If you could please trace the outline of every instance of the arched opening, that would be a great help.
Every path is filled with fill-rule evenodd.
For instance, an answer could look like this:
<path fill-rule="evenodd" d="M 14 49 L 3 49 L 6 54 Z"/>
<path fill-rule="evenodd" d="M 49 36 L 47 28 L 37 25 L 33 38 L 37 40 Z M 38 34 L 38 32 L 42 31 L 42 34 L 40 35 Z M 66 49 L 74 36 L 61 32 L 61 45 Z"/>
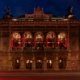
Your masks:
<path fill-rule="evenodd" d="M 43 45 L 44 37 L 42 33 L 43 32 L 37 32 L 35 35 L 34 44 L 35 48 L 39 49 L 43 49 Z"/>
<path fill-rule="evenodd" d="M 20 59 L 18 58 L 16 58 L 13 63 L 13 68 L 16 69 L 20 69 Z"/>
<path fill-rule="evenodd" d="M 42 69 L 43 65 L 43 61 L 41 60 L 36 60 L 36 69 Z"/>
<path fill-rule="evenodd" d="M 16 32 L 14 32 L 11 37 L 11 45 L 12 49 L 19 48 L 21 47 L 21 37 L 20 33 Z"/>
<path fill-rule="evenodd" d="M 66 67 L 66 58 L 61 57 L 60 56 L 58 60 L 59 68 L 60 69 L 65 69 Z"/>
<path fill-rule="evenodd" d="M 56 43 L 55 39 L 56 39 L 55 33 L 51 31 L 52 32 L 48 32 L 46 38 L 46 43 L 47 47 L 54 48 L 55 48 L 55 43 Z"/>
<path fill-rule="evenodd" d="M 59 49 L 66 49 L 67 48 L 66 41 L 66 33 L 62 32 L 58 34 L 58 45 Z"/>
<path fill-rule="evenodd" d="M 24 48 L 31 47 L 32 47 L 32 38 L 33 38 L 31 33 L 29 32 L 25 32 L 23 36 L 23 38 Z"/>
<path fill-rule="evenodd" d="M 52 69 L 53 65 L 53 64 L 52 60 L 47 60 L 47 69 Z"/>
<path fill-rule="evenodd" d="M 26 69 L 30 69 L 31 70 L 32 69 L 32 65 L 33 61 L 31 60 L 26 60 Z"/>

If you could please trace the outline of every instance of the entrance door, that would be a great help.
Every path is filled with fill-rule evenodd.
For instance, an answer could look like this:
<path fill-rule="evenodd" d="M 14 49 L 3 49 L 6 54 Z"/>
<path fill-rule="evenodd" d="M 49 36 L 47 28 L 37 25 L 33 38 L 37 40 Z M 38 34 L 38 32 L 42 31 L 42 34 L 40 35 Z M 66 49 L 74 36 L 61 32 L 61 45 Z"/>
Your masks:
<path fill-rule="evenodd" d="M 32 60 L 26 60 L 26 69 L 30 69 L 31 71 L 32 67 Z"/>
<path fill-rule="evenodd" d="M 36 69 L 42 69 L 43 64 L 42 60 L 37 60 L 36 63 Z"/>
<path fill-rule="evenodd" d="M 59 69 L 65 69 L 66 67 L 66 60 L 67 59 L 63 58 L 60 57 L 58 61 Z"/>
<path fill-rule="evenodd" d="M 13 65 L 14 69 L 20 69 L 20 60 L 19 59 L 15 59 L 13 63 Z"/>
<path fill-rule="evenodd" d="M 47 60 L 47 69 L 52 69 L 52 60 Z"/>

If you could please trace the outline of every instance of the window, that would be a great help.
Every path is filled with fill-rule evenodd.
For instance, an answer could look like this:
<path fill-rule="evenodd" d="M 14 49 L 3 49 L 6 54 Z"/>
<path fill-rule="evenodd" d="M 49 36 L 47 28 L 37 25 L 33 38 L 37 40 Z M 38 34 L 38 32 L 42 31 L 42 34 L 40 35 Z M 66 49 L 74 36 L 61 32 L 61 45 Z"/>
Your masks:
<path fill-rule="evenodd" d="M 31 33 L 29 32 L 25 32 L 23 36 L 24 47 L 32 47 L 32 38 L 33 38 Z"/>
<path fill-rule="evenodd" d="M 34 43 L 36 44 L 34 44 L 37 49 L 42 48 L 43 48 L 43 45 L 44 37 L 42 33 L 43 32 L 37 32 L 35 35 Z"/>
<path fill-rule="evenodd" d="M 61 50 L 62 48 L 66 49 L 66 34 L 63 32 L 59 34 L 58 37 L 58 46 Z"/>
<path fill-rule="evenodd" d="M 21 35 L 17 32 L 15 32 L 12 34 L 11 43 L 12 48 L 20 48 L 21 46 Z"/>
<path fill-rule="evenodd" d="M 55 48 L 55 39 L 56 37 L 54 32 L 48 32 L 46 38 L 46 43 L 47 47 Z"/>

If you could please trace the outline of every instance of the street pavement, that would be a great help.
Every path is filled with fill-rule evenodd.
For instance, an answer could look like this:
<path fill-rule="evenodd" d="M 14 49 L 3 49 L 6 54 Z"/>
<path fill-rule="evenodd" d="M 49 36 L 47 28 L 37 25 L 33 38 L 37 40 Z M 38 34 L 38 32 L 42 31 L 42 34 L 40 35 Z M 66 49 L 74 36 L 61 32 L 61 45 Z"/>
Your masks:
<path fill-rule="evenodd" d="M 22 71 L 24 72 L 20 71 L 19 72 L 17 71 L 11 71 L 13 72 L 9 71 L 11 72 L 0 72 L 0 80 L 80 80 L 80 72 L 30 72 Z"/>

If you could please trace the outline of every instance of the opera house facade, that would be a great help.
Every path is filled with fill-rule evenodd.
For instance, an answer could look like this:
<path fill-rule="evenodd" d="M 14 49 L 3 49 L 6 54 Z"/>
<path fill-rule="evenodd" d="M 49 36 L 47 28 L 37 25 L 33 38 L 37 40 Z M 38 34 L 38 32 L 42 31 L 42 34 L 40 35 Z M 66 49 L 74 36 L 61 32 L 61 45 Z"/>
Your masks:
<path fill-rule="evenodd" d="M 29 14 L 24 14 L 26 15 L 15 18 L 11 16 L 8 10 L 6 12 L 3 18 L 3 19 L 0 20 L 0 71 L 10 71 L 17 70 L 24 71 L 22 70 L 29 71 L 61 71 L 59 70 L 68 71 L 79 71 L 80 69 L 80 21 L 76 19 L 74 15 L 70 11 L 67 17 L 56 17 L 51 14 L 44 13 L 44 11 L 43 9 L 38 7 L 34 9 L 33 13 Z"/>

